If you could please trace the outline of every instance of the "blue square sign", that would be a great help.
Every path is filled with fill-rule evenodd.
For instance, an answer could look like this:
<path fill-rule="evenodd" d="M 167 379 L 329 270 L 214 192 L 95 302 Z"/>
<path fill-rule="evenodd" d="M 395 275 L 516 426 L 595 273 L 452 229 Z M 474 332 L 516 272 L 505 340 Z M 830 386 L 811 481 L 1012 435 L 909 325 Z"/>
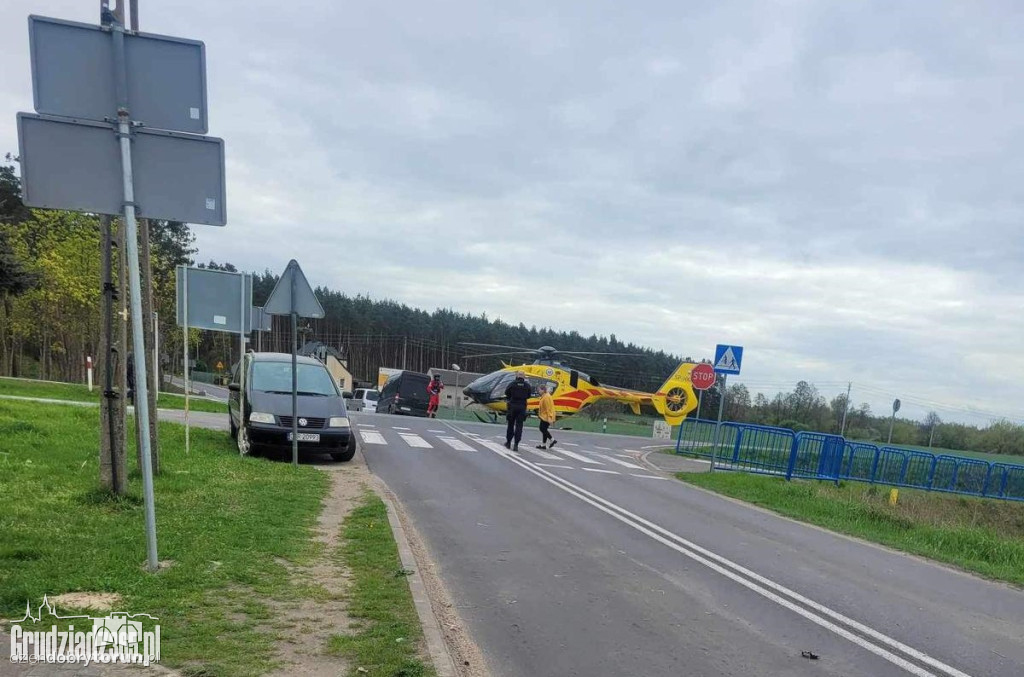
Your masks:
<path fill-rule="evenodd" d="M 714 369 L 716 373 L 722 374 L 737 375 L 740 373 L 743 351 L 742 346 L 717 345 L 714 362 Z"/>

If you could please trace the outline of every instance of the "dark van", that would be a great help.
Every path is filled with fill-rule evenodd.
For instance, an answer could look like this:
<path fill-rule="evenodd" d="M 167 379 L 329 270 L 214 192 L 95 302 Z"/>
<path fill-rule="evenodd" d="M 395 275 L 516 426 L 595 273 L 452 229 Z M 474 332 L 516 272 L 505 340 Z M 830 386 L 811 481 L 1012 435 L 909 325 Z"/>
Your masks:
<path fill-rule="evenodd" d="M 402 371 L 392 375 L 387 381 L 382 388 L 377 404 L 377 413 L 400 414 L 426 417 L 429 398 L 427 387 L 430 379 L 427 374 L 410 371 Z"/>

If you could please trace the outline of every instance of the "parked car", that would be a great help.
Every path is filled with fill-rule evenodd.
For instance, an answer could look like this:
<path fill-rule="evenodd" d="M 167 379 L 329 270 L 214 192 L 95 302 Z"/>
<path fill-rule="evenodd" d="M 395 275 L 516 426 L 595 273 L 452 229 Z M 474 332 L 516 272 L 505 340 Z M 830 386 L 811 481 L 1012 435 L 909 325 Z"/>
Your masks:
<path fill-rule="evenodd" d="M 410 371 L 401 371 L 389 377 L 381 390 L 376 409 L 377 413 L 401 414 L 426 417 L 429 398 L 427 387 L 430 379 L 427 374 Z"/>
<path fill-rule="evenodd" d="M 352 395 L 348 405 L 350 411 L 375 413 L 377 409 L 377 403 L 381 394 L 377 389 L 361 388 L 357 388 Z"/>
<path fill-rule="evenodd" d="M 292 446 L 292 355 L 277 353 L 251 353 L 246 355 L 245 412 L 240 416 L 240 390 L 238 365 L 233 370 L 228 402 L 230 432 L 242 454 L 255 454 L 264 449 L 290 450 Z M 350 461 L 355 454 L 356 442 L 342 394 L 325 366 L 314 358 L 300 356 L 297 360 L 297 401 L 299 450 L 302 455 L 329 454 L 335 461 Z"/>

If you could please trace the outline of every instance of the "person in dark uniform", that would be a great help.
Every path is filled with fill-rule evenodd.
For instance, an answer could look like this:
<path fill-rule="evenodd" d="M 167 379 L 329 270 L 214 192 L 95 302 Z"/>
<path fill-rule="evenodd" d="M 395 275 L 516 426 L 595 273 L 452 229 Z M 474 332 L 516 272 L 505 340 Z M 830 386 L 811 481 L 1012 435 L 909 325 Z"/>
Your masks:
<path fill-rule="evenodd" d="M 531 394 L 531 386 L 526 381 L 524 372 L 518 371 L 515 380 L 505 389 L 505 397 L 507 401 L 506 415 L 507 419 L 507 427 L 505 447 L 517 452 L 522 436 L 523 426 L 527 413 L 527 404 Z"/>

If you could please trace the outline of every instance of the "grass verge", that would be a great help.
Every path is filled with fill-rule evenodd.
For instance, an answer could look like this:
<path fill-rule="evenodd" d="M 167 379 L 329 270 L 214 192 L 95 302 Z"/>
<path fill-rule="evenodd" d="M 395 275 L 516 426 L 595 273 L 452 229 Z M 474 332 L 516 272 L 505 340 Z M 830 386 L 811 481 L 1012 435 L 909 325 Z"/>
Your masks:
<path fill-rule="evenodd" d="M 91 393 L 85 385 L 22 380 L 0 377 L 0 395 L 6 395 L 74 401 L 99 403 L 100 389 L 95 386 Z M 196 397 L 191 397 L 189 403 L 190 410 L 217 413 L 226 413 L 226 403 Z M 184 409 L 185 400 L 183 396 L 161 392 L 158 399 L 158 407 L 169 409 Z"/>
<path fill-rule="evenodd" d="M 0 618 L 21 618 L 28 600 L 35 608 L 44 596 L 76 591 L 118 593 L 123 600 L 114 610 L 156 615 L 161 625 L 161 650 L 164 664 L 184 668 L 184 674 L 223 677 L 259 674 L 273 666 L 277 633 L 271 600 L 288 602 L 315 596 L 318 591 L 292 585 L 286 564 L 308 562 L 317 551 L 310 535 L 328 487 L 328 477 L 314 468 L 239 457 L 226 434 L 193 428 L 191 455 L 183 454 L 183 427 L 171 424 L 160 424 L 163 474 L 155 478 L 156 516 L 159 557 L 174 564 L 156 575 L 142 571 L 146 557 L 141 480 L 136 471 L 130 475 L 129 495 L 115 500 L 98 490 L 98 427 L 95 409 L 0 400 Z M 135 452 L 129 451 L 129 466 L 134 466 Z"/>
<path fill-rule="evenodd" d="M 889 487 L 856 483 L 835 484 L 810 481 L 786 481 L 781 478 L 742 473 L 720 472 L 716 473 L 676 473 L 680 480 L 764 507 L 789 517 L 959 567 L 983 576 L 1024 586 L 1024 503 L 949 495 L 900 488 L 897 506 L 889 505 Z"/>
<path fill-rule="evenodd" d="M 360 621 L 354 635 L 335 635 L 328 641 L 328 651 L 345 655 L 352 666 L 351 675 L 377 675 L 381 677 L 417 677 L 435 675 L 432 666 L 422 660 L 422 630 L 402 568 L 384 504 L 378 496 L 368 493 L 360 506 L 346 518 L 338 555 L 352 576 L 348 607 L 349 616 Z"/>

